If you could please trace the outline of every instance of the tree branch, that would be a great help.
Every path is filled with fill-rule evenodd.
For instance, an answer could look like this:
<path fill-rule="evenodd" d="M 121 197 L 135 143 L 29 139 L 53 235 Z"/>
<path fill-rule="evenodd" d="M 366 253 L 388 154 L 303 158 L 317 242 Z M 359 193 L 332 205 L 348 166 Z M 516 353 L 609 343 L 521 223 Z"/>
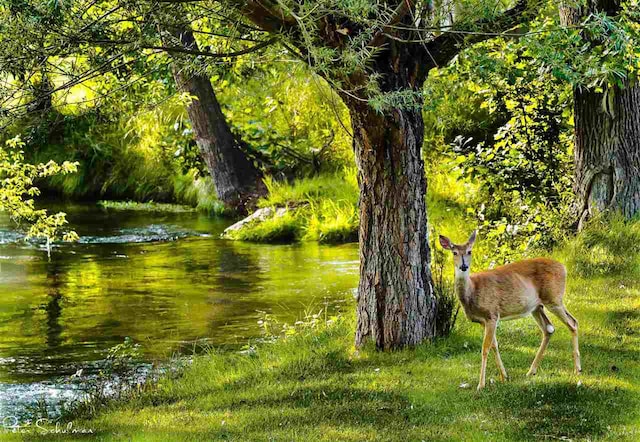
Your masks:
<path fill-rule="evenodd" d="M 142 49 L 151 49 L 164 51 L 170 53 L 182 53 L 197 56 L 203 56 L 215 58 L 222 58 L 235 57 L 248 54 L 259 50 L 277 42 L 280 38 L 276 36 L 248 48 L 232 52 L 224 53 L 218 53 L 185 48 L 186 47 L 170 46 L 161 46 L 141 44 L 138 47 Z M 76 39 L 76 41 L 98 45 L 114 46 L 132 44 L 136 44 L 136 40 L 111 40 L 107 39 L 103 40 L 89 39 Z"/>
<path fill-rule="evenodd" d="M 386 34 L 390 33 L 393 26 L 399 23 L 410 10 L 412 5 L 412 0 L 401 0 L 401 2 L 396 9 L 390 19 L 389 22 L 385 25 L 378 31 L 376 33 L 371 40 L 368 45 L 370 47 L 379 47 L 384 43 Z"/>
<path fill-rule="evenodd" d="M 233 52 L 223 53 L 217 53 L 197 50 L 193 50 L 182 47 L 175 47 L 144 45 L 140 46 L 140 48 L 162 50 L 169 53 L 183 53 L 191 55 L 211 57 L 214 58 L 220 58 L 235 57 L 251 53 L 276 43 L 280 38 L 277 36 L 245 49 Z"/>
<path fill-rule="evenodd" d="M 531 0 L 518 0 L 515 6 L 496 17 L 492 19 L 482 19 L 477 21 L 470 26 L 457 29 L 453 28 L 450 32 L 444 32 L 432 40 L 423 44 L 424 51 L 428 59 L 437 67 L 443 66 L 450 62 L 464 47 L 472 44 L 482 42 L 509 30 L 522 23 L 535 13 L 534 6 L 539 1 Z"/>
<path fill-rule="evenodd" d="M 238 11 L 256 25 L 266 31 L 274 33 L 286 32 L 295 29 L 297 23 L 295 18 L 285 13 L 280 7 L 268 0 L 237 0 L 233 2 Z"/>

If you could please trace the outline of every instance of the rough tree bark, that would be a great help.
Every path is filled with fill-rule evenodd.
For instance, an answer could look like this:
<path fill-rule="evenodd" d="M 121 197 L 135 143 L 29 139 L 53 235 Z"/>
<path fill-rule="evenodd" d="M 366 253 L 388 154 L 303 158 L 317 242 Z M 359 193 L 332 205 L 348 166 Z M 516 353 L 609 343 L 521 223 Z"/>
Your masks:
<path fill-rule="evenodd" d="M 360 280 L 358 291 L 356 345 L 360 346 L 370 338 L 382 350 L 417 344 L 434 337 L 436 308 L 431 281 L 426 208 L 425 204 L 426 182 L 421 151 L 423 140 L 423 120 L 420 110 L 395 110 L 381 115 L 364 104 L 351 111 L 356 159 L 359 171 L 360 193 Z"/>
<path fill-rule="evenodd" d="M 620 212 L 629 219 L 640 212 L 640 86 L 627 84 L 622 88 L 616 86 L 609 89 L 605 94 L 582 88 L 575 88 L 574 96 L 575 145 L 574 149 L 575 171 L 574 188 L 579 230 L 586 220 L 597 211 L 611 210 Z M 568 7 L 561 8 L 561 20 L 564 25 L 578 25 L 586 14 L 597 11 L 615 15 L 619 9 L 619 1 L 597 0 L 589 3 L 586 10 Z"/>
<path fill-rule="evenodd" d="M 578 90 L 574 91 L 575 135 L 575 189 L 581 224 L 596 211 L 614 210 L 621 212 L 626 218 L 630 218 L 640 212 L 640 87 L 627 85 L 624 88 L 615 87 L 607 92 L 612 95 L 609 109 L 603 109 L 603 94 L 587 90 Z"/>
<path fill-rule="evenodd" d="M 241 213 L 245 213 L 253 207 L 258 197 L 263 195 L 266 190 L 262 180 L 262 173 L 247 156 L 243 149 L 242 142 L 231 131 L 222 112 L 209 78 L 205 75 L 192 74 L 186 73 L 174 66 L 174 78 L 179 89 L 195 97 L 187 108 L 188 115 L 192 125 L 197 145 L 214 183 L 218 199 L 228 207 Z M 197 43 L 190 29 L 182 29 L 173 33 L 187 49 L 198 51 Z"/>

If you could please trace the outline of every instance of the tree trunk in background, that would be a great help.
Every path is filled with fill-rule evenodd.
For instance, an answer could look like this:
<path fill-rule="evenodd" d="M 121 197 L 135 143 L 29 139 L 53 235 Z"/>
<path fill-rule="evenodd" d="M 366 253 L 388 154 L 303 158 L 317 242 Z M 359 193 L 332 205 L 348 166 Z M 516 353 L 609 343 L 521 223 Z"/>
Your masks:
<path fill-rule="evenodd" d="M 262 181 L 262 173 L 247 156 L 242 148 L 242 142 L 236 138 L 230 129 L 222 112 L 209 78 L 205 75 L 193 75 L 182 71 L 174 67 L 174 77 L 179 89 L 197 98 L 193 100 L 187 109 L 188 115 L 193 127 L 196 142 L 213 180 L 218 199 L 228 207 L 245 214 L 254 205 L 257 198 L 265 194 L 266 189 Z M 198 50 L 194 35 L 189 29 L 174 33 L 181 41 L 185 48 L 192 50 Z"/>
<path fill-rule="evenodd" d="M 581 223 L 596 211 L 612 210 L 620 211 L 626 218 L 630 218 L 640 212 L 640 89 L 636 85 L 621 89 L 616 87 L 607 92 L 614 95 L 611 100 L 611 109 L 603 110 L 603 94 L 587 91 L 574 91 L 575 135 L 575 187 Z"/>
<path fill-rule="evenodd" d="M 574 189 L 579 220 L 578 229 L 582 228 L 584 221 L 597 211 L 611 210 L 621 212 L 626 218 L 630 218 L 640 212 L 640 86 L 626 84 L 624 88 L 616 87 L 610 88 L 605 94 L 585 89 L 574 89 L 575 145 L 574 149 L 575 169 Z M 619 1 L 600 0 L 590 3 L 588 12 L 568 7 L 561 8 L 561 22 L 566 26 L 579 24 L 585 14 L 597 11 L 615 15 L 619 8 Z"/>
<path fill-rule="evenodd" d="M 434 337 L 436 308 L 430 273 L 430 252 L 428 244 L 427 214 L 425 205 L 426 181 L 421 151 L 423 140 L 423 118 L 420 110 L 395 110 L 380 114 L 364 103 L 355 103 L 346 99 L 350 107 L 360 188 L 360 280 L 358 291 L 356 345 L 360 346 L 370 338 L 379 349 L 391 349 L 414 345 Z"/>

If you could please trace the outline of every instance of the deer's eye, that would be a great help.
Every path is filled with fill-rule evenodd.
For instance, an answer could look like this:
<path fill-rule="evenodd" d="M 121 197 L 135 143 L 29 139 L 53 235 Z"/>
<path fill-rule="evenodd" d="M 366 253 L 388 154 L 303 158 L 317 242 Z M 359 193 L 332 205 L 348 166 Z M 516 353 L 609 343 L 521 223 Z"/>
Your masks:
<path fill-rule="evenodd" d="M 467 254 L 470 255 L 473 253 L 470 251 L 468 251 Z"/>
<path fill-rule="evenodd" d="M 455 256 L 459 255 L 457 254 L 459 253 L 454 251 L 453 254 Z"/>

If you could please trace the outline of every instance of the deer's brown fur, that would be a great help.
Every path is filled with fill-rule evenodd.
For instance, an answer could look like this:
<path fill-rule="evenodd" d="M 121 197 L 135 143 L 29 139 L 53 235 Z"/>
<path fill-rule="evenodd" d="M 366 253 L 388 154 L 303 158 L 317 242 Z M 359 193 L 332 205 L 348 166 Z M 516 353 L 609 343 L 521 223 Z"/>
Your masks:
<path fill-rule="evenodd" d="M 471 321 L 483 324 L 485 332 L 482 350 L 482 360 L 480 378 L 478 389 L 482 389 L 485 384 L 486 363 L 489 351 L 494 348 L 496 361 L 502 380 L 506 379 L 507 375 L 499 353 L 496 335 L 496 328 L 499 320 L 511 320 L 531 314 L 541 329 L 543 336 L 541 345 L 527 375 L 535 374 L 546 349 L 551 335 L 555 330 L 545 312 L 545 307 L 566 324 L 572 334 L 573 352 L 575 372 L 579 373 L 581 369 L 578 341 L 578 322 L 567 310 L 563 303 L 567 273 L 564 265 L 554 260 L 545 258 L 528 259 L 474 274 L 470 274 L 471 254 L 477 232 L 473 232 L 467 243 L 460 245 L 453 244 L 447 237 L 440 236 L 440 242 L 443 248 L 453 251 L 455 267 L 455 289 L 466 315 Z"/>

